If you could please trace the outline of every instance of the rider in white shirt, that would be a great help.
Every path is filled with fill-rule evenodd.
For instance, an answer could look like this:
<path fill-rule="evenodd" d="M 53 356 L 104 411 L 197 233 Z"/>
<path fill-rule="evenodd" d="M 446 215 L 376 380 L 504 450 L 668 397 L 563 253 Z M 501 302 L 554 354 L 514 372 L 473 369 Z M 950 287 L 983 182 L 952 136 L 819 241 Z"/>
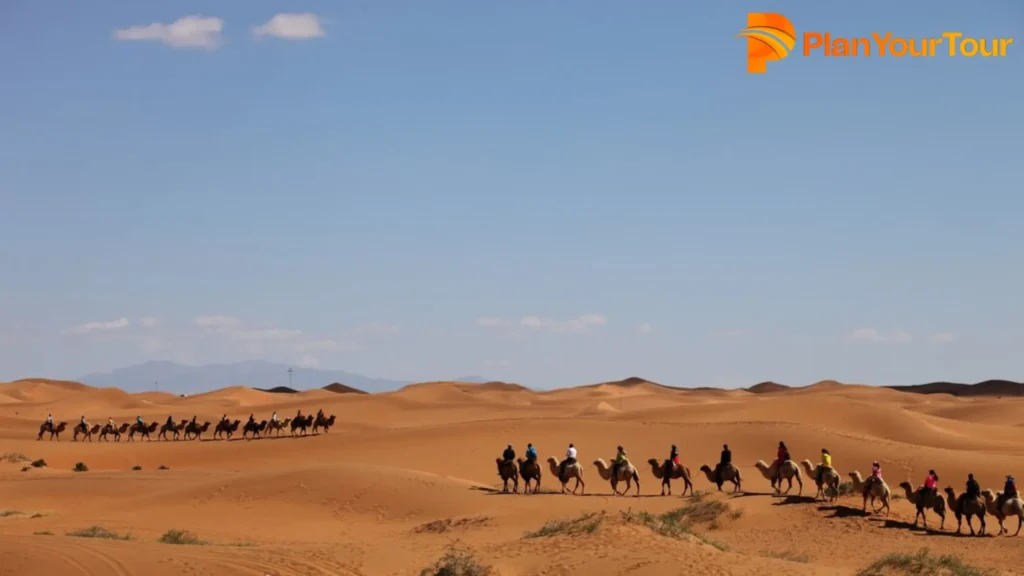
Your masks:
<path fill-rule="evenodd" d="M 560 477 L 564 477 L 565 473 L 565 469 L 567 465 L 576 463 L 577 451 L 573 444 L 570 443 L 569 447 L 568 447 L 565 460 L 563 460 L 560 466 Z"/>

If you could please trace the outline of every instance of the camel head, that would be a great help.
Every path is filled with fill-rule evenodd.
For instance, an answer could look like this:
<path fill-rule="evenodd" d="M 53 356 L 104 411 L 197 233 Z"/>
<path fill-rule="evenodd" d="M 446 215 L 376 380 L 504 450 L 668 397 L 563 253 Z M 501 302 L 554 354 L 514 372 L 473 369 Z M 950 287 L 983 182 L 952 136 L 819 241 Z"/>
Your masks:
<path fill-rule="evenodd" d="M 984 489 L 981 493 L 987 503 L 994 501 L 997 495 L 990 489 Z"/>
<path fill-rule="evenodd" d="M 764 472 L 768 470 L 769 466 L 762 460 L 758 460 L 754 465 L 759 471 Z"/>
<path fill-rule="evenodd" d="M 607 466 L 603 459 L 599 458 L 593 462 L 593 466 L 594 465 L 600 469 L 607 469 Z"/>
<path fill-rule="evenodd" d="M 653 458 L 647 460 L 648 464 L 654 468 L 656 468 L 660 467 L 660 463 L 657 459 Z"/>
<path fill-rule="evenodd" d="M 557 466 L 558 464 L 558 460 L 554 457 L 553 456 L 547 458 L 547 462 L 549 463 Z"/>
<path fill-rule="evenodd" d="M 906 481 L 904 481 L 899 484 L 899 487 L 903 489 L 907 492 L 909 493 L 913 492 L 913 488 L 911 484 Z"/>
<path fill-rule="evenodd" d="M 496 463 L 501 464 L 503 462 L 502 458 L 496 458 Z"/>
<path fill-rule="evenodd" d="M 950 486 L 946 486 L 944 489 L 944 493 L 948 495 L 949 497 L 953 498 L 955 497 L 955 493 L 954 489 Z"/>
<path fill-rule="evenodd" d="M 705 464 L 700 467 L 700 471 L 706 473 L 712 473 L 712 470 L 709 466 Z"/>
<path fill-rule="evenodd" d="M 861 474 L 857 471 L 853 471 L 848 473 L 848 475 L 851 479 L 852 480 L 857 483 L 862 483 L 862 479 Z"/>
<path fill-rule="evenodd" d="M 520 458 L 517 458 L 517 462 L 521 467 L 524 462 L 524 460 L 522 457 L 518 457 Z"/>

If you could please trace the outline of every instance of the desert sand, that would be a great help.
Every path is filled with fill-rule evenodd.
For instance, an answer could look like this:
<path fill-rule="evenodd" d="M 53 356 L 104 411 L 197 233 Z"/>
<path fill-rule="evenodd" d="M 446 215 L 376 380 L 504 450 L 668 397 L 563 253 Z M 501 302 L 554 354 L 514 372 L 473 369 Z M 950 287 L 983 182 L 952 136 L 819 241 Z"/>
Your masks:
<path fill-rule="evenodd" d="M 878 557 L 893 553 L 960 554 L 965 562 L 1003 574 L 1024 574 L 1024 537 L 997 536 L 997 521 L 988 517 L 989 537 L 955 537 L 956 521 L 950 512 L 942 532 L 937 517 L 929 511 L 929 531 L 913 529 L 914 508 L 904 498 L 894 500 L 890 517 L 862 514 L 859 496 L 843 496 L 835 503 L 813 502 L 814 480 L 804 477 L 803 498 L 776 496 L 753 465 L 758 460 L 772 461 L 777 443 L 785 440 L 795 460 L 817 461 L 822 446 L 829 449 L 843 481 L 853 469 L 866 475 L 877 458 L 894 493 L 902 480 L 918 485 L 930 467 L 960 493 L 970 471 L 984 487 L 1000 491 L 1006 473 L 1024 473 L 1024 454 L 1018 446 L 1024 419 L 1024 399 L 918 394 L 833 382 L 757 394 L 746 391 L 681 390 L 635 380 L 543 392 L 506 384 L 425 383 L 382 395 L 343 394 L 320 390 L 281 395 L 234 387 L 184 398 L 164 393 L 133 394 L 56 380 L 24 380 L 0 386 L 0 574 L 171 574 L 338 575 L 419 574 L 454 545 L 502 575 L 647 574 L 855 574 Z M 71 441 L 71 429 L 83 413 L 94 423 L 174 418 L 216 422 L 224 412 L 232 419 L 267 419 L 275 409 L 282 418 L 321 410 L 338 418 L 327 434 L 251 440 L 212 441 L 212 425 L 201 441 Z M 563 457 L 569 441 L 575 444 L 585 471 L 586 495 L 559 495 L 559 483 L 544 465 L 541 494 L 502 494 L 494 460 L 510 441 L 520 456 L 531 441 L 542 459 Z M 597 457 L 610 461 L 620 443 L 640 473 L 641 497 L 615 497 L 592 464 Z M 646 460 L 666 458 L 673 442 L 693 475 L 698 498 L 680 496 L 682 482 L 673 482 L 673 496 L 663 496 Z M 742 495 L 719 492 L 698 470 L 702 464 L 715 465 L 723 442 L 729 444 L 744 481 Z M 675 532 L 646 524 L 638 513 L 660 514 L 684 507 L 689 529 Z M 35 440 L 48 411 L 69 426 L 59 441 Z M 177 545 L 159 542 L 170 529 L 190 531 L 203 545 Z M 131 538 L 115 540 L 68 535 L 95 526 Z M 583 513 L 591 516 L 545 535 L 528 537 L 549 523 L 577 520 Z M 47 461 L 43 469 L 28 465 L 36 458 Z M 89 471 L 71 471 L 81 461 Z"/>

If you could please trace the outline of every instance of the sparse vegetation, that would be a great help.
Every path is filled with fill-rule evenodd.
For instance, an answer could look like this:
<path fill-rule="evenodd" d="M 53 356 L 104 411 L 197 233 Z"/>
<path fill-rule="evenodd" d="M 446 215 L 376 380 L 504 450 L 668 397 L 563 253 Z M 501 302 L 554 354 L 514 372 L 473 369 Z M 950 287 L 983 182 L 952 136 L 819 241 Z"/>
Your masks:
<path fill-rule="evenodd" d="M 30 470 L 31 468 L 31 466 L 25 466 L 21 468 L 21 472 L 25 472 Z"/>
<path fill-rule="evenodd" d="M 810 559 L 808 555 L 803 553 L 799 553 L 791 550 L 779 552 L 773 551 L 768 551 L 762 552 L 762 556 L 769 558 L 771 558 L 793 562 L 804 563 L 808 563 Z"/>
<path fill-rule="evenodd" d="M 2 510 L 0 513 L 0 518 L 6 518 L 12 516 L 21 515 L 25 515 L 22 512 L 14 510 Z"/>
<path fill-rule="evenodd" d="M 915 554 L 896 553 L 883 556 L 867 567 L 858 572 L 858 576 L 888 576 L 903 575 L 926 576 L 987 576 L 992 572 L 973 567 L 966 564 L 957 556 L 932 556 L 926 547 Z"/>
<path fill-rule="evenodd" d="M 52 532 L 47 530 L 42 530 L 44 531 L 40 531 L 34 532 L 34 535 L 52 536 L 54 534 Z"/>
<path fill-rule="evenodd" d="M 168 467 L 164 465 L 161 465 L 156 469 L 161 470 L 169 470 L 169 468 Z"/>
<path fill-rule="evenodd" d="M 470 550 L 461 548 L 453 544 L 448 549 L 442 557 L 431 566 L 423 569 L 419 576 L 487 576 L 492 574 L 492 568 L 481 563 Z"/>
<path fill-rule="evenodd" d="M 647 512 L 641 512 L 623 511 L 620 516 L 624 522 L 631 524 L 637 524 L 645 526 L 654 532 L 663 536 L 674 538 L 679 538 L 687 534 L 692 534 L 690 524 L 682 521 L 682 516 L 676 515 L 671 512 L 659 515 L 655 515 Z"/>
<path fill-rule="evenodd" d="M 159 540 L 160 543 L 183 545 L 206 545 L 208 542 L 203 541 L 190 532 L 183 530 L 169 530 L 163 534 Z"/>
<path fill-rule="evenodd" d="M 85 463 L 83 462 L 79 462 L 74 465 L 73 471 L 78 472 L 85 472 L 89 471 L 89 469 Z"/>
<path fill-rule="evenodd" d="M 463 528 L 466 529 L 474 527 L 481 527 L 487 525 L 491 519 L 484 516 L 469 517 L 456 520 L 450 519 L 446 519 L 434 521 L 421 525 L 414 529 L 415 533 L 443 533 L 455 529 Z"/>
<path fill-rule="evenodd" d="M 39 459 L 32 462 L 31 461 L 31 466 L 37 468 L 47 467 L 47 462 L 43 459 Z"/>
<path fill-rule="evenodd" d="M 12 453 L 6 453 L 0 454 L 0 461 L 12 463 L 29 462 L 31 459 L 21 453 L 10 452 Z"/>
<path fill-rule="evenodd" d="M 838 488 L 839 496 L 848 496 L 854 494 L 854 487 L 852 481 L 846 481 L 839 484 Z"/>
<path fill-rule="evenodd" d="M 131 539 L 130 534 L 121 535 L 99 526 L 91 526 L 91 527 L 73 532 L 69 532 L 65 535 L 69 536 L 85 538 L 92 538 L 112 540 L 121 540 L 125 541 Z"/>
<path fill-rule="evenodd" d="M 132 467 L 132 471 L 138 471 L 142 470 L 142 467 L 137 465 L 136 465 Z"/>
<path fill-rule="evenodd" d="M 555 520 L 547 522 L 539 530 L 532 532 L 527 532 L 523 537 L 530 538 L 551 537 L 557 535 L 570 535 L 591 534 L 595 532 L 604 520 L 606 515 L 605 511 L 582 514 L 574 518 L 566 520 Z"/>

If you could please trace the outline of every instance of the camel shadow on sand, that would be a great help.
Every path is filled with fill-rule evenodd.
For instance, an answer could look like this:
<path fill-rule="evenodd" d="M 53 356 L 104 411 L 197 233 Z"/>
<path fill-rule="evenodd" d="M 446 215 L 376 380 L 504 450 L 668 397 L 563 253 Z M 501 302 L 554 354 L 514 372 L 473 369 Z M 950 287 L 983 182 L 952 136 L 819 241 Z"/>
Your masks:
<path fill-rule="evenodd" d="M 981 536 L 971 535 L 968 529 L 960 533 L 950 530 L 941 530 L 934 528 L 925 528 L 919 524 L 918 526 L 910 522 L 892 519 L 879 518 L 881 519 L 871 519 L 876 522 L 881 523 L 883 528 L 906 530 L 916 533 L 915 536 L 934 536 L 947 537 L 970 538 L 986 537 L 990 535 Z"/>
<path fill-rule="evenodd" d="M 320 434 L 308 434 L 305 436 L 298 435 L 294 436 L 268 436 L 253 438 L 251 437 L 245 438 L 238 436 L 233 437 L 229 439 L 223 438 L 203 438 L 198 441 L 203 442 L 231 442 L 250 441 L 273 440 L 297 440 L 303 438 L 310 438 L 318 436 Z M 190 439 L 189 442 L 195 441 Z"/>
<path fill-rule="evenodd" d="M 862 509 L 843 505 L 826 505 L 818 507 L 818 510 L 824 512 L 833 512 L 828 518 L 846 518 L 853 517 L 862 518 L 871 516 L 873 513 L 864 511 Z"/>
<path fill-rule="evenodd" d="M 810 496 L 792 495 L 790 496 L 786 496 L 781 500 L 773 503 L 772 506 L 778 506 L 798 504 L 813 504 L 818 500 Z"/>
<path fill-rule="evenodd" d="M 607 493 L 599 493 L 571 494 L 570 492 L 562 493 L 556 490 L 549 490 L 543 489 L 537 493 L 532 492 L 524 493 L 521 486 L 519 492 L 517 493 L 511 491 L 505 492 L 500 488 L 496 488 L 485 486 L 470 486 L 468 489 L 472 491 L 484 492 L 487 496 L 555 496 L 578 497 L 593 497 L 616 498 L 630 499 L 643 498 L 690 498 L 690 496 L 681 497 L 677 495 L 669 496 L 663 496 L 659 494 L 640 494 L 642 495 L 630 494 L 617 496 Z"/>

